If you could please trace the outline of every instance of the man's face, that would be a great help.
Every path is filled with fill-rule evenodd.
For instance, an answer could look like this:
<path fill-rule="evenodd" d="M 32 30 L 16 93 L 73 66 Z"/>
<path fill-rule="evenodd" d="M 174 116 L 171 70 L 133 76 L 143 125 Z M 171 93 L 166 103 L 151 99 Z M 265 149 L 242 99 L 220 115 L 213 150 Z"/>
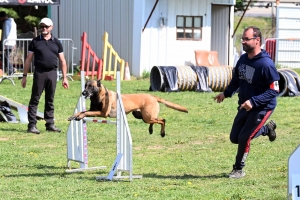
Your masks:
<path fill-rule="evenodd" d="M 259 46 L 259 37 L 256 37 L 253 31 L 253 29 L 250 29 L 246 31 L 243 34 L 243 36 L 241 40 L 242 42 L 243 50 L 248 53 L 249 52 L 253 51 L 255 49 L 258 44 Z"/>
<path fill-rule="evenodd" d="M 41 32 L 43 35 L 47 35 L 50 34 L 53 27 L 54 26 L 47 26 L 47 25 L 42 23 L 41 25 L 40 23 L 40 28 Z"/>

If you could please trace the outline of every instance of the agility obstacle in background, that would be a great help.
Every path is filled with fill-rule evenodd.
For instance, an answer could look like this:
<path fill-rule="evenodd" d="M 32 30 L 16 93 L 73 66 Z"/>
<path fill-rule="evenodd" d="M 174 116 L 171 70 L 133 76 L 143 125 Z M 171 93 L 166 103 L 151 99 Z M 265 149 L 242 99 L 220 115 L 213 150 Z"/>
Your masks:
<path fill-rule="evenodd" d="M 118 67 L 121 75 L 121 80 L 125 79 L 124 78 L 124 71 L 125 61 L 119 57 L 118 53 L 114 50 L 113 46 L 109 43 L 108 38 L 108 34 L 109 33 L 105 32 L 103 38 L 103 43 L 104 41 L 103 48 L 103 69 L 102 80 L 105 80 L 105 76 L 113 76 L 115 80 L 116 78 L 116 74 Z M 114 61 L 112 58 L 113 54 L 114 56 Z M 112 60 L 113 62 L 114 65 L 112 65 Z M 107 58 L 108 56 L 108 60 Z"/>
<path fill-rule="evenodd" d="M 85 75 L 88 76 L 92 76 L 92 79 L 94 79 L 95 74 L 97 77 L 97 79 L 101 79 L 102 75 L 102 59 L 98 58 L 98 57 L 91 47 L 87 41 L 87 33 L 83 31 L 83 35 L 81 37 L 82 44 L 81 53 L 81 71 L 85 71 Z M 92 65 L 92 67 L 90 70 L 90 65 Z M 89 62 L 92 60 L 92 63 Z"/>
<path fill-rule="evenodd" d="M 19 118 L 21 123 L 28 123 L 28 118 L 27 114 L 28 110 L 28 107 L 24 105 L 14 101 L 10 99 L 0 95 L 0 102 L 2 102 L 6 101 L 12 108 L 18 112 Z M 44 119 L 44 114 L 38 111 L 37 114 L 37 119 Z"/>
<path fill-rule="evenodd" d="M 282 68 L 277 70 L 280 76 L 279 86 L 280 92 L 279 96 L 299 96 L 300 94 L 300 78 L 298 74 L 293 70 L 289 68 Z"/>
<path fill-rule="evenodd" d="M 204 92 L 219 91 L 223 91 L 232 79 L 232 67 L 228 66 L 211 66 L 207 67 L 201 66 L 153 66 L 150 73 L 150 86 L 152 91 L 187 91 L 185 90 L 194 91 Z"/>
<path fill-rule="evenodd" d="M 98 57 L 94 51 L 91 46 L 87 41 L 87 33 L 83 31 L 83 34 L 81 38 L 82 43 L 81 56 L 81 65 L 80 69 L 81 71 L 85 71 L 85 75 L 88 76 L 92 76 L 93 80 L 95 75 L 98 79 L 107 80 L 116 79 L 116 72 L 120 70 L 121 76 L 121 80 L 124 80 L 124 71 L 125 61 L 121 58 L 120 58 L 118 54 L 108 40 L 108 34 L 106 31 L 104 34 L 103 39 L 102 37 L 103 43 L 103 52 L 102 59 Z"/>
<path fill-rule="evenodd" d="M 88 165 L 88 143 L 87 126 L 87 122 L 102 123 L 111 124 L 116 125 L 117 149 L 117 156 L 112 168 L 108 176 L 106 177 L 102 177 L 100 176 L 96 177 L 97 180 L 102 179 L 112 180 L 113 179 L 122 179 L 126 178 L 132 181 L 133 178 L 143 178 L 139 175 L 133 175 L 133 169 L 132 164 L 133 160 L 132 155 L 132 140 L 130 130 L 128 125 L 125 111 L 123 105 L 120 90 L 120 73 L 118 70 L 117 75 L 117 116 L 116 121 L 112 121 L 99 119 L 84 118 L 83 120 L 78 121 L 72 120 L 70 123 L 67 134 L 67 165 L 69 169 L 65 172 L 75 172 L 87 170 L 101 169 L 106 168 L 106 166 L 90 167 Z M 81 95 L 79 98 L 76 109 L 75 108 L 74 113 L 86 110 L 86 106 L 85 98 Z M 82 91 L 84 88 L 85 81 L 84 79 L 85 73 L 83 70 L 81 73 L 81 83 Z M 80 167 L 76 169 L 71 169 L 71 161 L 79 163 Z M 129 176 L 122 175 L 122 172 L 128 172 Z M 116 171 L 117 175 L 115 177 L 114 175 Z"/>
<path fill-rule="evenodd" d="M 151 90 L 156 91 L 168 92 L 173 91 L 190 91 L 209 92 L 213 91 L 216 92 L 220 91 L 224 91 L 227 86 L 230 82 L 232 78 L 232 72 L 233 68 L 229 66 L 162 66 L 153 66 L 150 73 L 150 84 Z M 300 96 L 300 76 L 293 70 L 289 68 L 282 68 L 278 69 L 279 77 L 280 75 L 279 88 L 280 91 L 279 96 Z"/>

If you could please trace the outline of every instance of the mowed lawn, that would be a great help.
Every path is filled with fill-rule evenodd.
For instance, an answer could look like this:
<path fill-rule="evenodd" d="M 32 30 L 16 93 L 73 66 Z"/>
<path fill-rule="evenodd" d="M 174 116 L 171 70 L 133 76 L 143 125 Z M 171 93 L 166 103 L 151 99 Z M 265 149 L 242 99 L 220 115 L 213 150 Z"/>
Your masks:
<path fill-rule="evenodd" d="M 232 169 L 237 147 L 229 141 L 229 134 L 234 116 L 237 108 L 237 94 L 232 98 L 226 99 L 221 105 L 212 100 L 219 92 L 205 93 L 186 91 L 170 93 L 148 91 L 150 84 L 149 78 L 140 80 L 122 81 L 121 85 L 122 93 L 150 93 L 186 107 L 190 110 L 188 114 L 179 112 L 161 105 L 160 117 L 166 118 L 166 137 L 160 138 L 160 125 L 154 125 L 154 134 L 148 135 L 148 124 L 134 118 L 131 114 L 127 115 L 133 141 L 133 172 L 137 175 L 143 175 L 142 179 L 115 181 L 96 181 L 95 176 L 107 176 L 116 157 L 116 130 L 114 125 L 88 123 L 88 145 L 89 167 L 107 166 L 106 169 L 74 173 L 66 173 L 67 165 L 67 152 L 66 135 L 69 124 L 68 117 L 72 115 L 81 92 L 80 81 L 70 81 L 70 89 L 66 90 L 61 87 L 61 80 L 58 84 L 55 99 L 55 121 L 57 126 L 62 129 L 62 133 L 51 133 L 45 131 L 44 121 L 38 121 L 37 127 L 41 130 L 41 135 L 26 134 L 27 124 L 20 124 L 0 123 L 0 199 L 109 199 L 202 199 L 206 200 L 221 199 L 246 199 L 279 200 L 287 198 L 288 164 L 288 159 L 290 155 L 300 143 L 299 130 L 299 114 L 300 108 L 299 97 L 279 97 L 277 108 L 271 117 L 277 124 L 277 140 L 271 143 L 266 136 L 252 140 L 250 153 L 246 162 L 246 177 L 236 180 L 228 179 L 227 175 Z M 28 106 L 31 90 L 32 78 L 28 76 L 28 86 L 23 90 L 19 79 L 15 79 L 15 87 L 7 79 L 0 84 L 0 95 L 1 95 Z M 109 90 L 116 90 L 116 81 L 102 81 Z M 44 96 L 42 96 L 39 107 L 39 111 L 43 112 Z M 72 167 L 79 167 L 78 163 L 72 162 Z M 18 113 L 14 112 L 18 118 Z"/>

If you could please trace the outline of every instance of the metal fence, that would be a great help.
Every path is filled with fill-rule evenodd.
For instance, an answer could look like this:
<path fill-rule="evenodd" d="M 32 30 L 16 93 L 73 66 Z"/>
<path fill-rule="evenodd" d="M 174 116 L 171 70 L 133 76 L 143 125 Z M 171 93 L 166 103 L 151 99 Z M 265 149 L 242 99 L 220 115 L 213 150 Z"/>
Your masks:
<path fill-rule="evenodd" d="M 288 38 L 284 39 L 278 38 L 269 38 L 268 40 L 267 38 L 265 43 L 264 48 L 270 55 L 275 64 L 278 68 L 300 68 L 300 38 Z"/>
<path fill-rule="evenodd" d="M 23 39 L 18 39 L 14 40 L 8 39 L 3 41 L 2 46 L 2 50 L 3 50 L 0 54 L 1 58 L 0 65 L 0 83 L 5 80 L 9 80 L 14 86 L 14 78 L 19 78 L 23 76 L 23 69 L 26 58 L 28 53 L 28 47 L 32 39 L 25 38 Z M 66 38 L 58 38 L 61 43 L 63 47 L 65 57 L 67 66 L 67 77 L 73 81 L 72 77 L 74 73 L 74 68 L 77 64 L 74 61 L 74 52 L 77 48 L 74 45 L 73 40 Z M 11 49 L 4 49 L 6 43 L 15 41 L 16 45 Z M 34 57 L 28 72 L 28 76 L 33 76 L 34 68 Z M 13 66 L 13 73 L 9 74 L 8 65 L 9 67 L 9 61 Z M 57 69 L 58 75 L 58 81 L 62 77 L 62 73 L 59 66 L 58 71 Z M 4 59 L 6 55 L 8 59 Z"/>

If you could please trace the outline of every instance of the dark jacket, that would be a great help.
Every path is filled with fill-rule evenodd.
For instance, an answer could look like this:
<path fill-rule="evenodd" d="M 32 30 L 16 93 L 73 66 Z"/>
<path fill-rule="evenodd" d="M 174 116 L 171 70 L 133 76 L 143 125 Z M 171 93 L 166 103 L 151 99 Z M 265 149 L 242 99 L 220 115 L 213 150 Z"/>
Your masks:
<path fill-rule="evenodd" d="M 239 99 L 238 104 L 240 105 L 244 103 L 245 101 L 250 100 L 254 110 L 270 110 L 275 108 L 277 103 L 276 98 L 279 93 L 279 82 L 280 78 L 276 68 L 268 53 L 262 49 L 261 52 L 251 59 L 249 59 L 246 53 L 241 56 L 233 70 L 233 77 L 230 83 L 224 92 L 225 97 L 231 97 L 239 87 Z"/>

